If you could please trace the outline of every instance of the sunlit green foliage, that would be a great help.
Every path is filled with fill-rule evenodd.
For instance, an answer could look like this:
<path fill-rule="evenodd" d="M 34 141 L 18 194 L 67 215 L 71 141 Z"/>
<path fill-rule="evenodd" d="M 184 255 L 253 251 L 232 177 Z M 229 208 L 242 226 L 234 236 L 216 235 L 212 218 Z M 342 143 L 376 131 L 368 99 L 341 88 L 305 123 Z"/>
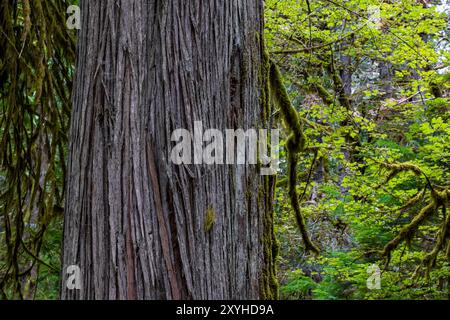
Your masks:
<path fill-rule="evenodd" d="M 298 112 L 308 125 L 306 148 L 316 151 L 304 156 L 298 174 L 302 182 L 298 185 L 300 195 L 305 193 L 301 210 L 307 218 L 312 240 L 320 244 L 322 254 L 318 257 L 307 255 L 293 222 L 291 209 L 286 200 L 286 185 L 281 177 L 276 197 L 277 219 L 277 234 L 281 242 L 280 273 L 282 297 L 297 299 L 447 299 L 450 293 L 449 232 L 445 233 L 447 212 L 440 207 L 419 225 L 418 229 L 402 238 L 390 254 L 383 255 L 383 250 L 433 199 L 433 190 L 446 193 L 450 185 L 450 137 L 449 76 L 448 15 L 437 10 L 438 0 L 425 6 L 422 2 L 409 0 L 385 2 L 373 1 L 284 1 L 268 0 L 266 4 L 266 37 L 272 57 L 283 71 L 289 92 Z M 367 269 L 375 263 L 381 268 L 381 290 L 368 290 L 366 282 L 369 276 Z M 430 255 L 439 243 L 439 234 L 445 234 L 444 246 L 440 244 L 435 263 L 427 264 Z M 409 168 L 396 170 L 391 167 L 404 165 Z M 444 196 L 444 208 L 450 208 Z M 313 177 L 308 179 L 309 171 Z"/>

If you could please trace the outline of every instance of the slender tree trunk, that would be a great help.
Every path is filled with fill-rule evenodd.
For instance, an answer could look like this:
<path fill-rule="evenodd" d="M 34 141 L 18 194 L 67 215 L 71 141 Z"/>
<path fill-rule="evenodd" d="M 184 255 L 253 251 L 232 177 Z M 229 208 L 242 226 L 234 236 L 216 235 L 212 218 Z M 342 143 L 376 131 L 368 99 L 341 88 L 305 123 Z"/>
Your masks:
<path fill-rule="evenodd" d="M 82 21 L 78 41 L 78 61 L 73 97 L 62 265 L 61 298 L 66 299 L 243 299 L 273 298 L 277 295 L 274 268 L 275 245 L 272 221 L 272 178 L 261 176 L 256 166 L 206 165 L 178 166 L 170 163 L 171 135 L 174 129 L 184 128 L 192 132 L 194 121 L 202 121 L 205 128 L 229 129 L 268 128 L 265 116 L 266 79 L 263 41 L 263 0 L 160 1 L 136 0 L 94 1 L 81 0 Z M 81 290 L 68 290 L 66 268 L 75 264 L 81 269 Z M 214 216 L 212 228 L 205 228 L 206 215 Z"/>

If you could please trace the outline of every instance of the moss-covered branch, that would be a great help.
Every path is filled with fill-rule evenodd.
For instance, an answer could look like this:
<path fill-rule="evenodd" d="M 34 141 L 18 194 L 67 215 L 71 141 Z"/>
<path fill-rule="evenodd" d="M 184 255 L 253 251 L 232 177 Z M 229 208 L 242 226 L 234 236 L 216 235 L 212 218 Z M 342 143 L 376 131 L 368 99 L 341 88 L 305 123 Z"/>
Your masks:
<path fill-rule="evenodd" d="M 312 241 L 308 233 L 306 224 L 300 208 L 299 199 L 299 195 L 297 191 L 297 167 L 299 154 L 305 151 L 305 136 L 303 130 L 303 124 L 297 112 L 291 102 L 283 82 L 282 76 L 277 66 L 272 61 L 270 68 L 270 84 L 271 96 L 276 105 L 280 108 L 285 125 L 289 133 L 286 145 L 288 153 L 288 186 L 290 202 L 295 215 L 296 221 L 305 244 L 305 250 L 319 253 L 319 249 Z"/>
<path fill-rule="evenodd" d="M 410 171 L 417 175 L 423 175 L 425 178 L 429 187 L 429 201 L 412 220 L 408 225 L 404 226 L 394 238 L 386 244 L 381 253 L 386 258 L 389 264 L 391 254 L 402 242 L 411 240 L 418 229 L 426 220 L 441 209 L 443 213 L 444 219 L 441 224 L 440 232 L 437 235 L 437 239 L 432 251 L 427 254 L 423 261 L 424 264 L 427 268 L 427 273 L 434 266 L 439 252 L 444 250 L 448 250 L 450 234 L 450 217 L 446 213 L 450 200 L 450 189 L 445 188 L 441 190 L 437 187 L 433 186 L 432 182 L 419 166 L 409 163 L 395 163 L 391 164 L 383 163 L 379 163 L 384 167 L 389 169 L 390 171 L 385 183 L 389 181 L 402 172 L 406 172 Z M 426 188 L 412 198 L 404 205 L 400 209 L 406 208 L 418 203 L 420 200 L 425 198 Z"/>

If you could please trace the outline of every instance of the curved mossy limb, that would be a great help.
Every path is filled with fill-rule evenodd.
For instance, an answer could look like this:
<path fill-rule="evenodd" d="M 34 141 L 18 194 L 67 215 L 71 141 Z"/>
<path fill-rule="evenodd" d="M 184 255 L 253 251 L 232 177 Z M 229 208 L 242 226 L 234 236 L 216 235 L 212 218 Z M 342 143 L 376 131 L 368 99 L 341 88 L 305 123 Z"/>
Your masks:
<path fill-rule="evenodd" d="M 283 82 L 281 73 L 275 63 L 271 62 L 270 67 L 270 87 L 272 100 L 280 109 L 284 122 L 289 134 L 286 144 L 288 156 L 288 192 L 292 208 L 294 212 L 297 224 L 305 244 L 305 250 L 318 254 L 320 249 L 314 244 L 309 236 L 305 220 L 300 209 L 299 196 L 296 187 L 298 182 L 297 175 L 297 167 L 299 154 L 305 151 L 305 144 L 306 138 L 303 131 L 303 123 L 291 102 Z"/>
<path fill-rule="evenodd" d="M 428 202 L 412 220 L 409 224 L 402 228 L 398 234 L 390 241 L 386 244 L 380 254 L 387 258 L 387 264 L 389 263 L 392 252 L 404 241 L 409 242 L 422 224 L 430 217 L 441 209 L 444 217 L 438 235 L 437 233 L 436 242 L 432 250 L 425 257 L 422 262 L 426 269 L 426 274 L 429 275 L 430 271 L 435 265 L 439 252 L 443 251 L 450 261 L 449 249 L 450 247 L 450 218 L 447 213 L 447 209 L 450 204 L 450 189 L 446 188 L 440 188 L 433 185 L 428 177 L 419 166 L 408 163 L 396 163 L 390 164 L 382 163 L 381 165 L 391 170 L 386 181 L 386 183 L 402 172 L 410 171 L 417 175 L 423 175 L 429 188 Z M 420 201 L 426 198 L 426 188 L 417 194 L 399 209 L 403 210 L 416 204 Z M 415 275 L 418 275 L 418 270 L 416 270 Z"/>

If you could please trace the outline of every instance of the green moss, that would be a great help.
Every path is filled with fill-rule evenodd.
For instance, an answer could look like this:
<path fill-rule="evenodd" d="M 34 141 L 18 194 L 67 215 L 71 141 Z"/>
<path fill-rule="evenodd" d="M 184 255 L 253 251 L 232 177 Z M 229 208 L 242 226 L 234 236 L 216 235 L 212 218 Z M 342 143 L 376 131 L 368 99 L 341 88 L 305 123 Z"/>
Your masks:
<path fill-rule="evenodd" d="M 258 189 L 257 200 L 258 205 L 265 205 L 262 209 L 264 213 L 263 220 L 263 236 L 262 240 L 264 260 L 263 268 L 260 281 L 260 298 L 265 300 L 274 299 L 278 299 L 278 283 L 276 275 L 276 268 L 277 242 L 275 237 L 274 228 L 273 203 L 273 190 L 275 183 L 275 176 L 263 176 L 263 185 Z M 271 109 L 270 86 L 270 60 L 269 55 L 266 49 L 263 37 L 257 35 L 256 40 L 260 45 L 262 57 L 261 66 L 258 78 L 259 85 L 261 89 L 260 96 L 260 103 L 262 118 L 262 123 L 267 125 L 270 121 Z M 261 159 L 258 151 L 258 170 L 261 166 Z"/>
<path fill-rule="evenodd" d="M 265 261 L 260 282 L 261 292 L 260 298 L 266 300 L 279 299 L 279 287 L 277 277 L 276 264 L 279 248 L 279 244 L 276 238 L 274 230 L 274 220 L 273 199 L 276 176 L 264 176 L 263 181 L 264 187 L 259 189 L 257 197 L 259 204 L 264 204 L 263 229 L 263 236 L 262 240 L 263 244 L 264 260 Z"/>
<path fill-rule="evenodd" d="M 304 151 L 305 141 L 305 137 L 303 131 L 303 125 L 297 112 L 291 102 L 283 82 L 282 76 L 279 70 L 275 64 L 271 62 L 270 69 L 270 84 L 271 96 L 276 104 L 279 106 L 281 112 L 286 126 L 290 133 L 287 143 L 288 150 L 297 153 Z"/>
<path fill-rule="evenodd" d="M 204 229 L 206 233 L 210 232 L 215 222 L 216 217 L 214 209 L 212 207 L 208 207 L 208 208 L 206 211 L 206 213 L 204 223 Z"/>
<path fill-rule="evenodd" d="M 261 299 L 268 300 L 278 299 L 279 295 L 279 288 L 278 281 L 276 275 L 276 258 L 278 254 L 279 246 L 274 234 L 273 229 L 273 213 L 266 213 L 264 222 L 265 226 L 265 231 L 263 235 L 263 241 L 264 255 L 266 263 L 262 274 L 261 293 Z"/>
<path fill-rule="evenodd" d="M 261 70 L 259 76 L 259 80 L 260 88 L 262 88 L 260 96 L 260 104 L 262 108 L 262 114 L 263 122 L 267 122 L 269 119 L 271 111 L 270 94 L 269 82 L 270 64 L 270 60 L 268 52 L 263 47 L 262 59 L 262 63 Z"/>
<path fill-rule="evenodd" d="M 411 171 L 417 175 L 421 174 L 425 176 L 430 192 L 430 199 L 427 205 L 423 207 L 415 217 L 411 221 L 408 225 L 404 226 L 396 236 L 386 244 L 381 253 L 387 260 L 386 264 L 389 264 L 391 253 L 403 242 L 409 243 L 414 235 L 425 221 L 434 214 L 441 208 L 445 218 L 441 225 L 436 242 L 431 252 L 426 255 L 422 262 L 426 269 L 425 270 L 427 277 L 435 265 L 438 254 L 442 250 L 446 250 L 447 257 L 450 244 L 446 247 L 446 242 L 450 243 L 450 222 L 449 216 L 445 213 L 449 204 L 450 189 L 446 189 L 439 191 L 435 189 L 430 180 L 419 167 L 413 164 L 405 163 L 400 163 L 388 164 L 382 163 L 383 166 L 391 170 L 387 182 L 401 172 Z M 424 197 L 425 189 L 409 200 L 401 209 L 402 210 L 421 201 Z"/>
<path fill-rule="evenodd" d="M 282 76 L 276 65 L 272 61 L 270 68 L 270 81 L 271 97 L 280 109 L 282 115 L 286 126 L 289 132 L 289 136 L 286 143 L 288 158 L 288 176 L 289 196 L 292 208 L 294 212 L 297 224 L 305 244 L 305 250 L 315 253 L 319 252 L 318 247 L 312 241 L 309 236 L 304 218 L 301 212 L 299 202 L 299 196 L 296 189 L 297 183 L 297 171 L 298 155 L 305 151 L 305 144 L 306 138 L 303 131 L 303 123 L 291 102 L 283 82 Z"/>

